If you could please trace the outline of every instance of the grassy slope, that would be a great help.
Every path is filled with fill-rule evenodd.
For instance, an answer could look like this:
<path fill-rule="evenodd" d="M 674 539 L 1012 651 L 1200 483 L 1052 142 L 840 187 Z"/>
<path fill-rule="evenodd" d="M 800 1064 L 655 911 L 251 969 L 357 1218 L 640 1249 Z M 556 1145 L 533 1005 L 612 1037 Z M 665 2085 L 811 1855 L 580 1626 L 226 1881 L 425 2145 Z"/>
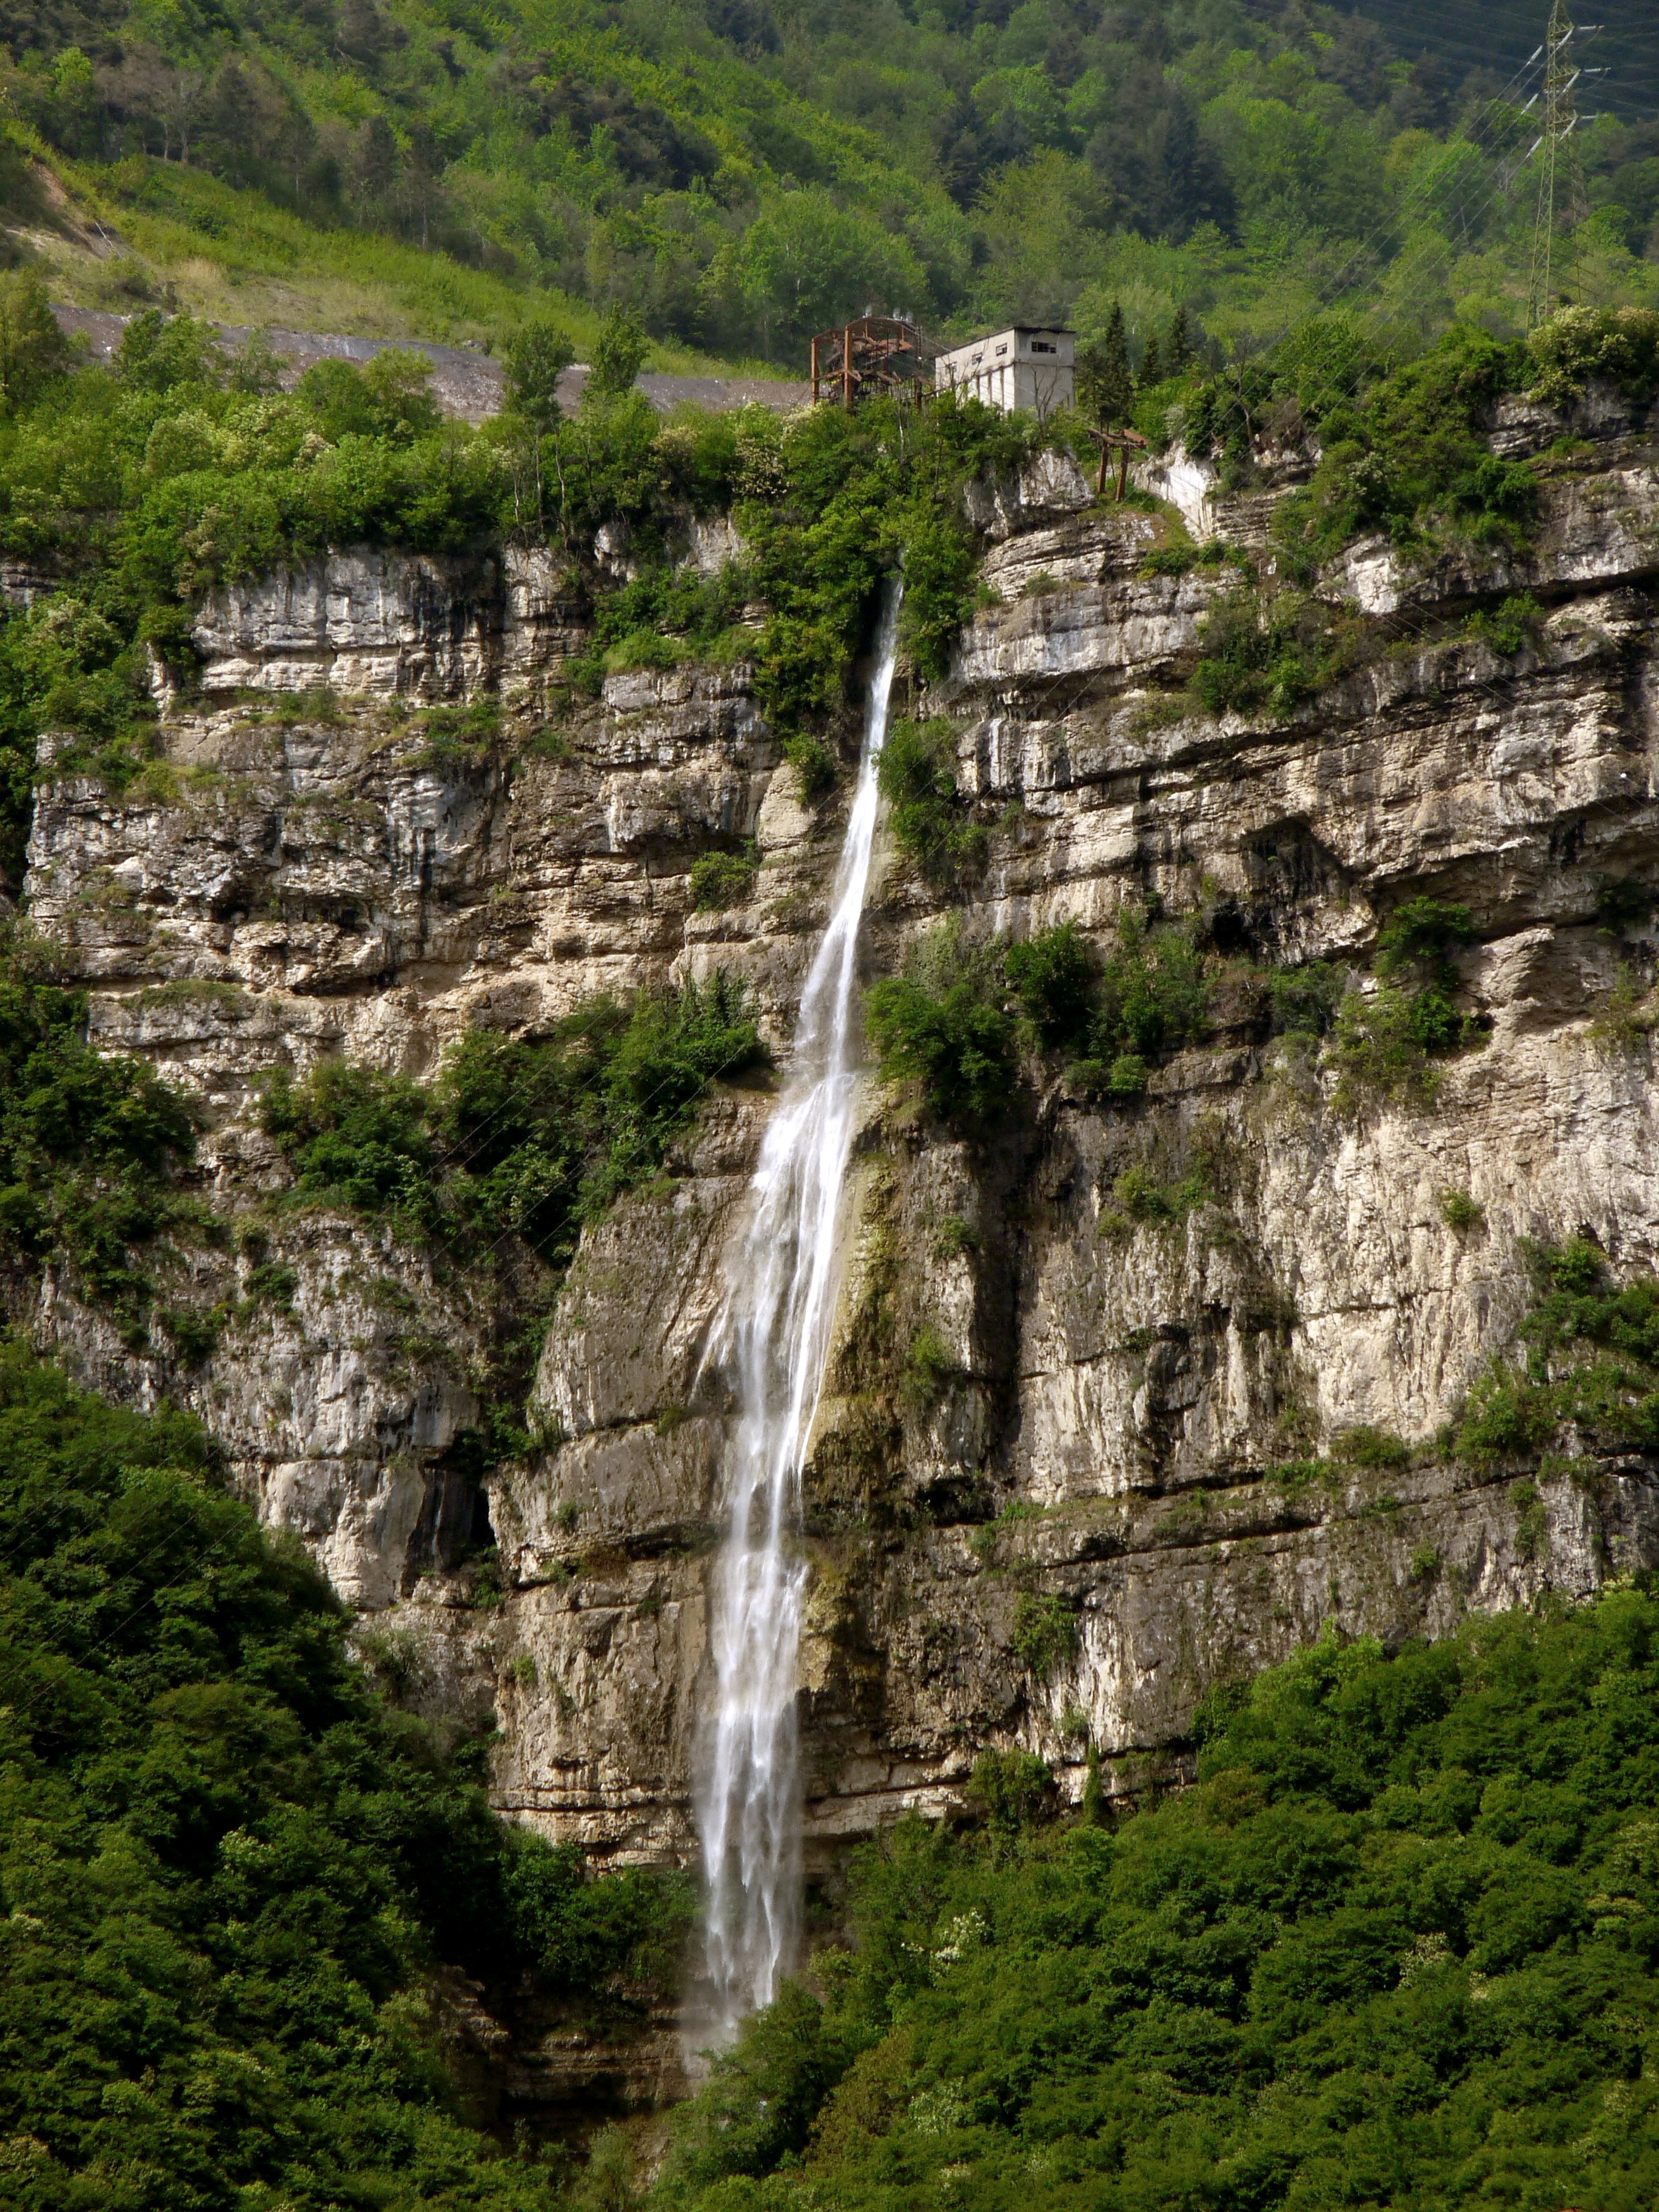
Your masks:
<path fill-rule="evenodd" d="M 394 240 L 349 229 L 324 229 L 250 191 L 204 174 L 133 161 L 112 173 L 70 161 L 35 142 L 27 149 L 36 169 L 31 189 L 11 198 L 9 227 L 41 258 L 53 298 L 73 305 L 130 314 L 156 301 L 216 322 L 496 348 L 532 309 L 550 314 L 569 335 L 581 359 L 589 358 L 603 319 L 594 305 Z M 771 364 L 733 364 L 672 343 L 656 342 L 650 367 L 685 374 L 779 374 Z"/>

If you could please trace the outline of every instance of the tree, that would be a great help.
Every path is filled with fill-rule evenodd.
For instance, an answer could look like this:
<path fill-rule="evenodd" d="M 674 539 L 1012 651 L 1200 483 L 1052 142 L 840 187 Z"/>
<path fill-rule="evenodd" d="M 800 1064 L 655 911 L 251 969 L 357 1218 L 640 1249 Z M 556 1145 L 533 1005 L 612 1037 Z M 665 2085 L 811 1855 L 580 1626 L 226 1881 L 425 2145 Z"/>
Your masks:
<path fill-rule="evenodd" d="M 525 322 L 510 343 L 506 352 L 506 390 L 508 406 L 538 433 L 545 434 L 561 417 L 557 391 L 559 377 L 574 362 L 574 352 L 568 337 L 550 316 L 539 316 Z"/>
<path fill-rule="evenodd" d="M 271 396 L 283 390 L 283 362 L 271 345 L 268 330 L 262 326 L 255 330 L 234 359 L 227 380 L 230 390 L 258 396 Z"/>
<path fill-rule="evenodd" d="M 632 389 L 648 347 L 648 340 L 636 314 L 631 309 L 615 305 L 605 318 L 596 349 L 587 389 L 598 394 L 621 396 Z"/>
<path fill-rule="evenodd" d="M 1183 371 L 1192 361 L 1194 353 L 1188 318 L 1184 307 L 1177 306 L 1171 319 L 1164 349 L 1165 374 L 1173 376 Z"/>
<path fill-rule="evenodd" d="M 353 195 L 365 210 L 377 210 L 389 201 L 398 179 L 398 151 L 396 138 L 384 115 L 377 112 L 367 118 L 358 128 L 353 144 L 351 163 Z"/>
<path fill-rule="evenodd" d="M 1084 349 L 1078 362 L 1076 385 L 1079 406 L 1087 420 L 1098 428 L 1109 428 L 1127 421 L 1133 410 L 1133 389 L 1121 303 L 1114 301 L 1101 341 Z"/>
<path fill-rule="evenodd" d="M 29 403 L 47 380 L 67 366 L 70 356 L 69 344 L 52 311 L 46 292 L 38 278 L 31 276 L 0 277 L 0 414 L 13 414 Z"/>
<path fill-rule="evenodd" d="M 1142 388 L 1150 389 L 1164 380 L 1164 372 L 1161 346 L 1155 330 L 1149 333 L 1146 343 L 1139 381 Z"/>
<path fill-rule="evenodd" d="M 79 46 L 70 45 L 59 52 L 52 75 L 52 96 L 50 112 L 51 135 L 70 155 L 83 156 L 96 153 L 102 120 L 93 64 Z"/>
<path fill-rule="evenodd" d="M 927 276 L 907 240 L 890 234 L 873 216 L 840 208 L 822 187 L 805 187 L 765 206 L 726 264 L 729 281 L 752 319 L 763 350 L 774 356 L 805 346 L 812 334 L 878 302 L 915 305 L 930 298 Z"/>
<path fill-rule="evenodd" d="M 131 389 L 162 394 L 183 384 L 217 385 L 226 365 L 211 325 L 185 314 L 166 319 L 158 310 L 149 309 L 137 315 L 127 326 L 113 364 L 118 380 Z"/>

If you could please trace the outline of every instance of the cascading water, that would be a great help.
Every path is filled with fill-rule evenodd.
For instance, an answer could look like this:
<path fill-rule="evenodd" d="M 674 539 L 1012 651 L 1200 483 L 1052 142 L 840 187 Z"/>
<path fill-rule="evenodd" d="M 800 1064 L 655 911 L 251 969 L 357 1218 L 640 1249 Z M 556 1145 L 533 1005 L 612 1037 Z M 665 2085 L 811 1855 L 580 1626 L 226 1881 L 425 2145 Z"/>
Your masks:
<path fill-rule="evenodd" d="M 794 1551 L 802 1461 L 821 1389 L 836 1291 L 838 1208 L 855 1124 L 859 1042 L 854 994 L 856 951 L 871 862 L 878 805 L 876 769 L 887 727 L 901 588 L 895 580 L 884 596 L 858 781 L 835 880 L 831 915 L 802 993 L 789 1079 L 769 1127 L 751 1190 L 747 1230 L 733 1253 L 722 1341 L 741 1413 L 726 1486 L 728 1528 L 715 1575 L 711 1633 L 717 1700 L 697 1803 L 707 1885 L 706 1958 L 718 2033 L 728 2035 L 741 2015 L 769 2002 L 793 1949 L 800 1905 L 796 1672 L 805 1571 Z"/>

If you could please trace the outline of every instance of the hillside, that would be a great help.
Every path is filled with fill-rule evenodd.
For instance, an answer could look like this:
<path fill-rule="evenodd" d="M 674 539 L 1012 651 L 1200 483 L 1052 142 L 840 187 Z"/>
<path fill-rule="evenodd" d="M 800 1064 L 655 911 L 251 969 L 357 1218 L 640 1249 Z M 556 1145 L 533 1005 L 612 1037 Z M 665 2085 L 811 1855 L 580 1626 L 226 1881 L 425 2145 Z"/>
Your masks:
<path fill-rule="evenodd" d="M 1353 298 L 1418 333 L 1458 316 L 1509 330 L 1523 319 L 1534 191 L 1513 166 L 1529 142 L 1522 104 L 1537 78 L 1512 76 L 1537 41 L 1508 17 L 1495 40 L 1435 11 L 1395 9 L 1387 34 L 1361 16 L 1301 6 L 1103 9 L 1093 0 L 1046 0 L 909 15 L 894 3 L 817 11 L 740 0 L 659 10 L 571 1 L 482 11 L 390 0 L 267 11 L 239 1 L 209 15 L 160 17 L 114 5 L 15 9 L 3 25 L 13 58 L 3 87 L 18 131 L 49 152 L 74 203 L 138 254 L 54 251 L 80 304 L 106 306 L 166 284 L 181 305 L 229 322 L 498 340 L 528 292 L 551 300 L 580 346 L 591 344 L 596 312 L 619 302 L 638 311 L 672 368 L 688 350 L 797 370 L 810 331 L 872 301 L 911 312 L 946 335 L 996 319 L 1073 318 L 1088 336 L 1121 299 L 1135 342 L 1180 306 L 1219 343 L 1260 343 L 1316 304 Z M 1620 61 L 1619 109 L 1583 129 L 1583 227 L 1572 283 L 1593 304 L 1652 300 L 1659 179 L 1649 34 L 1614 15 L 1605 51 Z M 54 255 L 52 224 L 33 222 L 33 248 Z"/>

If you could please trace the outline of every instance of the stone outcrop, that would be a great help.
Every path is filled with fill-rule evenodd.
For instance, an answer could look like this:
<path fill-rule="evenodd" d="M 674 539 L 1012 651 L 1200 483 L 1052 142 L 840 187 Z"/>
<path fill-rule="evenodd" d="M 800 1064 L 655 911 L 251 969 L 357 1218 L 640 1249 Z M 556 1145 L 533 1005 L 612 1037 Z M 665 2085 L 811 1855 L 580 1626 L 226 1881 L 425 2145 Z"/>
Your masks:
<path fill-rule="evenodd" d="M 1568 1595 L 1659 1559 L 1659 1469 L 1641 1455 L 1571 1457 L 1526 1479 L 1456 1462 L 1443 1431 L 1526 1310 L 1522 1240 L 1593 1235 L 1620 1272 L 1659 1268 L 1659 1092 L 1646 1034 L 1596 1020 L 1624 970 L 1651 975 L 1648 926 L 1607 927 L 1608 884 L 1659 889 L 1659 434 L 1599 402 L 1556 454 L 1558 424 L 1507 410 L 1496 442 L 1541 458 L 1543 512 L 1528 552 L 1353 546 L 1317 586 L 1364 644 L 1321 696 L 1281 717 L 1204 714 L 1185 689 L 1208 612 L 1238 584 L 1226 564 L 1148 573 L 1159 516 L 1100 502 L 1068 463 L 972 490 L 986 587 L 945 681 L 909 696 L 957 728 L 958 782 L 988 832 L 982 866 L 947 893 L 890 853 L 868 920 L 868 965 L 889 973 L 948 907 L 972 935 L 1074 921 L 1099 941 L 1152 897 L 1261 962 L 1334 961 L 1365 983 L 1381 920 L 1419 893 L 1468 905 L 1476 936 L 1457 956 L 1460 1002 L 1483 1040 L 1445 1061 L 1434 1102 L 1339 1111 L 1319 1049 L 1218 1004 L 1212 1042 L 1165 1059 L 1140 1096 L 1109 1104 L 1033 1061 L 1018 1114 L 976 1143 L 947 1136 L 872 1083 L 856 1166 L 837 1338 L 807 1481 L 809 1832 L 823 1855 L 908 1806 L 949 1808 L 985 1746 L 1040 1751 L 1076 1792 L 1092 1744 L 1116 1787 L 1181 1752 L 1204 1693 L 1320 1632 L 1442 1633 L 1466 1610 Z M 261 1073 L 342 1052 L 423 1077 L 468 1025 L 532 1033 L 588 995 L 731 969 L 754 985 L 768 1034 L 782 1053 L 837 847 L 836 806 L 805 807 L 738 665 L 613 674 L 592 702 L 566 684 L 584 613 L 544 556 L 460 563 L 349 552 L 214 598 L 200 617 L 201 690 L 167 703 L 166 758 L 121 797 L 72 780 L 41 790 L 27 890 L 36 921 L 91 988 L 98 1041 L 148 1054 L 202 1102 L 204 1192 L 236 1223 L 284 1179 L 251 1109 Z M 727 1396 L 705 1358 L 769 1095 L 763 1087 L 719 1091 L 659 1177 L 591 1229 L 558 1294 L 531 1396 L 535 1450 L 477 1480 L 465 1454 L 500 1316 L 461 1261 L 323 1212 L 259 1212 L 258 1244 L 204 1255 L 191 1294 L 237 1316 L 198 1370 L 133 1357 L 56 1281 L 36 1323 L 117 1390 L 179 1389 L 210 1418 L 268 1518 L 301 1531 L 422 1701 L 496 1719 L 498 1802 L 550 1834 L 634 1859 L 685 1855 Z M 1261 546 L 1290 462 L 1268 486 L 1231 495 L 1190 468 L 1163 486 L 1197 526 Z M 750 837 L 762 865 L 740 905 L 696 912 L 689 873 L 700 852 Z M 1473 606 L 1524 589 L 1541 614 L 1513 656 L 1468 629 Z M 1117 1194 L 1128 1171 L 1200 1194 L 1158 1219 L 1126 1213 Z M 495 736 L 446 735 L 423 710 L 486 696 L 501 709 Z M 246 1286 L 274 1259 L 292 1279 L 275 1304 Z M 497 1549 L 500 1601 L 476 1571 L 484 1542 Z"/>

